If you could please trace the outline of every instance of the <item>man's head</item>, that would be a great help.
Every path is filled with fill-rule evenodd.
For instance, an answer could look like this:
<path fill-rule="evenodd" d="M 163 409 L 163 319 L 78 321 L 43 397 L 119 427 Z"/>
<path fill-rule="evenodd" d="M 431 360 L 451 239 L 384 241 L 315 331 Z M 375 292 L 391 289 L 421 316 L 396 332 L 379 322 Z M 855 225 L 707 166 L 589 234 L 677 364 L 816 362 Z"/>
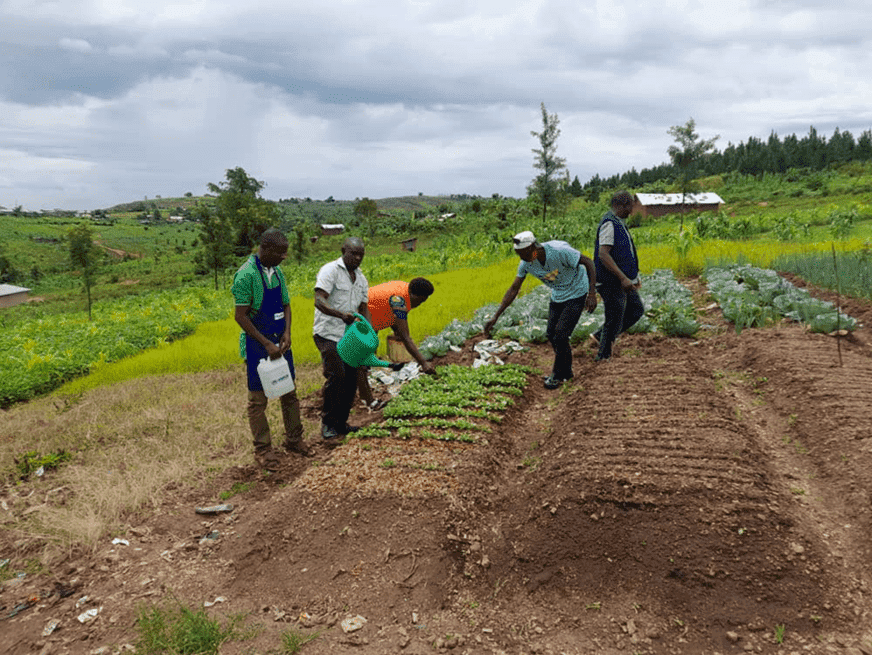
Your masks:
<path fill-rule="evenodd" d="M 533 261 L 537 254 L 539 245 L 534 235 L 531 231 L 524 231 L 513 236 L 513 246 L 516 252 L 521 259 L 526 262 Z"/>
<path fill-rule="evenodd" d="M 363 240 L 358 237 L 348 237 L 345 241 L 341 249 L 343 261 L 347 270 L 351 272 L 355 271 L 360 265 L 365 255 L 365 248 Z"/>
<path fill-rule="evenodd" d="M 425 302 L 434 291 L 434 287 L 430 281 L 422 277 L 417 277 L 410 281 L 409 285 L 410 303 L 412 309 Z"/>
<path fill-rule="evenodd" d="M 288 249 L 288 241 L 286 237 L 282 232 L 275 228 L 269 228 L 261 235 L 258 253 L 258 257 L 263 265 L 269 268 L 279 265 L 286 258 Z"/>
<path fill-rule="evenodd" d="M 632 194 L 625 190 L 621 190 L 613 195 L 611 201 L 611 208 L 615 215 L 622 219 L 627 218 L 632 212 L 634 202 Z"/>

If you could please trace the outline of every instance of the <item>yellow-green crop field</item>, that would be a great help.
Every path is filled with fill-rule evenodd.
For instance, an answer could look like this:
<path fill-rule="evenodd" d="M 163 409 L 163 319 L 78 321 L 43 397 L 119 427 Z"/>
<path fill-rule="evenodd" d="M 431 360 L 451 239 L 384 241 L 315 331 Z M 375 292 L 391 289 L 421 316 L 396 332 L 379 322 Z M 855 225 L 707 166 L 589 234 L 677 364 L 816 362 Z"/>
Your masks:
<path fill-rule="evenodd" d="M 22 388 L 0 390 L 4 403 L 17 402 L 60 387 L 60 393 L 75 393 L 113 382 L 150 375 L 192 372 L 241 366 L 238 349 L 239 328 L 231 316 L 233 301 L 229 291 L 210 291 L 194 288 L 166 294 L 164 301 L 143 304 L 141 299 L 132 301 L 142 306 L 118 310 L 111 316 L 96 317 L 91 324 L 83 317 L 58 319 L 63 325 L 53 325 L 44 319 L 25 326 L 16 325 L 15 334 L 3 335 L 6 346 L 0 348 L 0 371 L 22 374 L 2 376 Z M 427 275 L 436 289 L 434 295 L 410 315 L 410 330 L 415 341 L 438 334 L 454 319 L 468 321 L 479 307 L 499 302 L 514 277 L 518 261 L 514 256 L 491 266 L 461 269 Z M 639 253 L 643 274 L 659 269 L 671 269 L 679 275 L 701 272 L 707 263 L 745 262 L 766 268 L 780 255 L 830 252 L 833 242 L 785 242 L 763 239 L 754 241 L 700 240 L 681 257 L 674 244 L 662 243 L 640 246 Z M 316 363 L 320 359 L 312 339 L 313 299 L 295 295 L 292 299 L 292 347 L 297 363 Z M 869 247 L 863 240 L 855 238 L 835 242 L 837 251 L 854 251 Z M 119 330 L 134 323 L 137 342 L 131 334 L 122 335 L 120 341 L 129 348 L 109 350 L 119 339 Z M 531 291 L 539 282 L 530 278 L 521 293 Z M 384 334 L 379 354 L 385 353 Z M 209 314 L 224 318 L 209 319 Z"/>

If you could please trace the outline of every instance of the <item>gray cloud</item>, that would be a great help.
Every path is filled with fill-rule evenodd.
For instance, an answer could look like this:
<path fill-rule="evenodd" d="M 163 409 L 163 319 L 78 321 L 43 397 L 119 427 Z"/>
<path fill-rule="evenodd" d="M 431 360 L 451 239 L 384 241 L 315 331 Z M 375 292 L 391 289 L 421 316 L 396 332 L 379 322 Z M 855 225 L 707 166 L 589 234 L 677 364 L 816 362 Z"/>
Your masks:
<path fill-rule="evenodd" d="M 162 1 L 41 3 L 21 0 L 0 5 L 0 113 L 0 150 L 5 154 L 0 183 L 0 204 L 7 206 L 93 208 L 140 197 L 204 191 L 207 183 L 220 181 L 226 168 L 241 166 L 267 183 L 266 196 L 356 197 L 441 192 L 522 195 L 533 176 L 531 131 L 540 129 L 539 102 L 561 118 L 559 153 L 581 180 L 661 164 L 672 141 L 665 130 L 693 116 L 703 137 L 720 134 L 719 147 L 757 135 L 805 133 L 811 124 L 827 136 L 837 126 L 856 135 L 872 126 L 872 89 L 865 72 L 872 67 L 868 30 L 872 9 L 860 0 L 831 5 L 809 0 L 687 3 L 545 0 L 518 3 L 490 1 L 308 3 L 267 1 L 176 4 Z"/>

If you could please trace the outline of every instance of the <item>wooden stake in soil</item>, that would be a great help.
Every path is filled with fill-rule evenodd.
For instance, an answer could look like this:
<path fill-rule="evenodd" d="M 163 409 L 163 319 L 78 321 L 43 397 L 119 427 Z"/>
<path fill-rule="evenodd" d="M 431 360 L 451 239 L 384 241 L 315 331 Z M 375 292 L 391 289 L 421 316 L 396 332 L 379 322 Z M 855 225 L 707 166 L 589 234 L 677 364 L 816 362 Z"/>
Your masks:
<path fill-rule="evenodd" d="M 843 363 L 841 349 L 841 338 L 840 315 L 841 310 L 840 289 L 840 282 L 838 274 L 838 270 L 836 253 L 834 243 L 831 242 L 834 265 L 834 272 L 836 281 L 837 301 L 836 305 L 837 323 L 836 336 L 840 367 L 843 367 Z"/>

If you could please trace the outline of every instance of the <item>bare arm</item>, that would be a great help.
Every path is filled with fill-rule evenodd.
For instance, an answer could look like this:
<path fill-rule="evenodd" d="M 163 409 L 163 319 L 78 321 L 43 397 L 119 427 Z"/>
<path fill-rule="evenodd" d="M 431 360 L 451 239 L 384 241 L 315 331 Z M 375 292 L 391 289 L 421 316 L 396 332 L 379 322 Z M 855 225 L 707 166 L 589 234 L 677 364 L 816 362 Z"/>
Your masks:
<path fill-rule="evenodd" d="M 286 352 L 290 349 L 291 343 L 291 316 L 290 305 L 284 305 L 283 309 L 284 311 L 285 329 L 280 342 L 279 347 L 282 353 Z"/>
<path fill-rule="evenodd" d="M 489 337 L 492 329 L 500 316 L 505 310 L 516 298 L 525 278 L 521 277 L 516 277 L 512 284 L 506 292 L 499 307 L 492 318 L 484 325 L 484 334 Z"/>
<path fill-rule="evenodd" d="M 579 265 L 583 265 L 586 269 L 589 283 L 589 288 L 586 300 L 585 307 L 588 312 L 591 313 L 595 310 L 597 305 L 596 294 L 596 271 L 594 262 L 589 258 L 583 255 L 580 255 L 579 260 Z"/>
<path fill-rule="evenodd" d="M 605 268 L 617 276 L 620 281 L 622 288 L 627 291 L 638 288 L 639 284 L 634 284 L 620 269 L 610 254 L 612 247 L 611 245 L 599 245 L 599 258 Z"/>
<path fill-rule="evenodd" d="M 406 349 L 418 363 L 426 374 L 431 374 L 435 373 L 435 369 L 432 364 L 425 359 L 418 349 L 410 335 L 408 327 L 408 323 L 407 319 L 401 319 L 397 318 L 392 328 L 395 334 L 399 337 Z"/>
<path fill-rule="evenodd" d="M 355 318 L 353 313 L 343 312 L 334 308 L 327 302 L 329 295 L 325 290 L 316 287 L 315 292 L 315 306 L 316 310 L 320 311 L 330 316 L 338 318 L 348 325 L 354 322 Z"/>

